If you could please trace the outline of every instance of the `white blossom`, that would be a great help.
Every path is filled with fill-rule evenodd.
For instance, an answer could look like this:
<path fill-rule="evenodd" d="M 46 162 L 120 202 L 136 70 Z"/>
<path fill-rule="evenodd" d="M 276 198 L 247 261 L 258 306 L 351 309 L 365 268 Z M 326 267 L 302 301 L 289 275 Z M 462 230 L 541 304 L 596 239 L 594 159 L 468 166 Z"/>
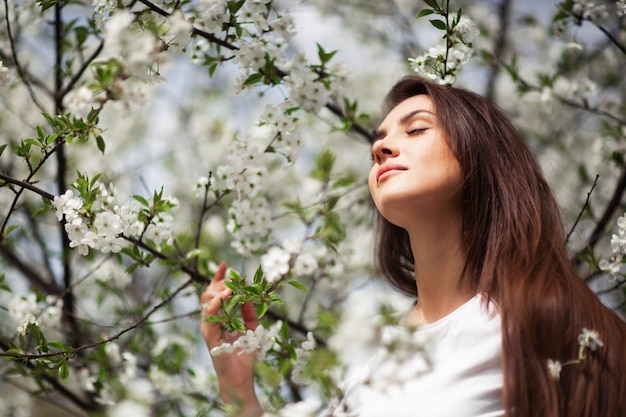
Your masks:
<path fill-rule="evenodd" d="M 108 211 L 104 211 L 97 214 L 96 215 L 93 226 L 96 231 L 98 235 L 106 239 L 110 238 L 114 238 L 121 234 L 123 230 L 123 226 L 121 220 L 117 215 L 113 213 Z"/>
<path fill-rule="evenodd" d="M 480 35 L 480 31 L 474 22 L 470 19 L 464 16 L 462 16 L 459 22 L 454 28 L 454 34 L 458 37 L 460 41 L 468 45 L 472 45 L 478 37 Z"/>
<path fill-rule="evenodd" d="M 49 296 L 43 301 L 37 301 L 35 293 L 30 293 L 26 295 L 16 296 L 10 300 L 8 308 L 9 316 L 18 324 L 16 328 L 17 332 L 24 336 L 29 325 L 32 324 L 41 328 L 44 330 L 57 327 L 60 321 L 62 305 L 62 299 L 53 296 Z"/>
<path fill-rule="evenodd" d="M 548 359 L 547 364 L 547 369 L 550 376 L 555 379 L 560 379 L 560 374 L 562 369 L 562 365 L 560 361 L 556 360 Z"/>
<path fill-rule="evenodd" d="M 592 351 L 595 351 L 598 347 L 602 347 L 603 343 L 599 336 L 598 332 L 594 330 L 588 330 L 587 328 L 583 328 L 581 333 L 578 337 L 578 341 L 581 348 L 588 348 Z"/>
<path fill-rule="evenodd" d="M 67 222 L 74 220 L 78 215 L 78 211 L 82 208 L 83 202 L 79 195 L 75 197 L 72 190 L 67 190 L 65 193 L 59 196 L 55 196 L 53 202 L 53 207 L 56 213 L 58 219 L 60 222 L 65 214 Z"/>
<path fill-rule="evenodd" d="M 169 45 L 173 45 L 179 48 L 185 47 L 189 42 L 193 26 L 190 21 L 186 19 L 183 13 L 180 9 L 177 9 L 166 19 L 169 27 L 168 33 L 169 37 L 165 42 Z"/>
<path fill-rule="evenodd" d="M 95 98 L 93 90 L 87 86 L 81 86 L 81 87 L 68 93 L 65 99 L 67 110 L 73 115 L 78 118 L 85 118 L 91 110 L 95 103 Z"/>
<path fill-rule="evenodd" d="M 276 342 L 276 338 L 282 326 L 282 321 L 278 321 L 268 329 L 261 325 L 254 330 L 248 330 L 236 340 L 232 343 L 225 342 L 211 350 L 211 354 L 215 356 L 227 353 L 232 353 L 236 351 L 240 354 L 246 353 L 257 352 L 257 359 L 261 361 L 265 360 L 267 353 L 272 349 L 276 351 L 280 348 Z"/>
<path fill-rule="evenodd" d="M 311 254 L 305 253 L 297 256 L 294 266 L 294 273 L 297 275 L 311 275 L 315 273 L 318 268 L 318 264 L 316 258 Z"/>
<path fill-rule="evenodd" d="M 615 2 L 615 3 L 617 11 L 617 15 L 620 17 L 626 15 L 626 0 L 619 0 Z"/>
<path fill-rule="evenodd" d="M 4 65 L 3 61 L 0 60 L 0 86 L 4 86 L 8 84 L 10 80 L 10 78 L 9 69 L 5 66 Z"/>
<path fill-rule="evenodd" d="M 622 266 L 621 257 L 611 261 L 604 259 L 600 260 L 598 265 L 601 270 L 607 273 L 613 277 L 621 273 Z"/>
<path fill-rule="evenodd" d="M 265 255 L 261 256 L 261 265 L 266 281 L 273 282 L 278 278 L 288 273 L 290 268 L 289 262 L 291 258 L 290 253 L 279 247 L 276 246 L 269 249 L 269 250 Z"/>
<path fill-rule="evenodd" d="M 608 16 L 608 12 L 604 4 L 597 4 L 593 1 L 583 0 L 574 0 L 572 7 L 572 12 L 577 15 L 581 17 L 592 21 L 598 23 L 603 20 Z"/>

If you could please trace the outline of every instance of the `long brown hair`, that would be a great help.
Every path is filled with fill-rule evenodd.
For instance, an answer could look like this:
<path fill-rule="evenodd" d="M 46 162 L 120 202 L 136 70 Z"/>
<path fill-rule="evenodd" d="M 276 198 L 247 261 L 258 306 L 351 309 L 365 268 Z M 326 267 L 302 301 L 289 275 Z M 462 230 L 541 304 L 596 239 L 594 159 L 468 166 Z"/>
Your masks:
<path fill-rule="evenodd" d="M 385 102 L 385 113 L 409 97 L 424 94 L 430 97 L 450 148 L 460 164 L 463 177 L 461 200 L 463 211 L 461 239 L 467 258 L 462 279 L 475 291 L 498 305 L 502 321 L 504 389 L 503 398 L 508 417 L 614 417 L 626 415 L 626 323 L 603 304 L 579 277 L 565 250 L 563 228 L 558 207 L 537 161 L 520 134 L 503 111 L 490 101 L 470 91 L 436 84 L 423 78 L 410 76 L 402 79 L 390 91 Z M 377 214 L 377 264 L 384 278 L 403 293 L 416 296 L 413 257 L 407 232 Z M 563 362 L 578 357 L 579 344 L 578 337 L 583 328 L 597 331 L 605 345 L 590 353 L 582 363 L 563 368 L 560 378 L 555 378 L 548 372 L 547 361 L 551 359 Z"/>

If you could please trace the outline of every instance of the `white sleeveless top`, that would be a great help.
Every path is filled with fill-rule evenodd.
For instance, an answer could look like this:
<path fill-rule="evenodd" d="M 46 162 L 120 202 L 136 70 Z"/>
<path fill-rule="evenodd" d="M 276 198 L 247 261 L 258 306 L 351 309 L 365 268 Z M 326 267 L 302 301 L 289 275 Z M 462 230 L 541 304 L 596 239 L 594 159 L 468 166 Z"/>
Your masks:
<path fill-rule="evenodd" d="M 493 303 L 488 309 L 484 309 L 481 296 L 477 295 L 450 314 L 431 324 L 419 327 L 415 335 L 426 341 L 427 361 L 422 354 L 417 354 L 399 367 L 394 368 L 398 372 L 411 371 L 416 376 L 383 390 L 376 386 L 376 378 L 384 377 L 384 361 L 380 361 L 380 352 L 365 366 L 361 367 L 346 383 L 346 401 L 359 417 L 501 417 L 505 415 L 502 400 L 503 376 L 501 366 L 501 319 Z"/>

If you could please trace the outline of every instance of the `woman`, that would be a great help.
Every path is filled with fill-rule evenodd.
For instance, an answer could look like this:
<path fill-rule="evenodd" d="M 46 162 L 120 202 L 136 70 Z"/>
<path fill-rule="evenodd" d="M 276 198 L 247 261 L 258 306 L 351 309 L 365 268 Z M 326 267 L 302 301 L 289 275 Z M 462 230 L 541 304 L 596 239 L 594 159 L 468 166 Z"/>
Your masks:
<path fill-rule="evenodd" d="M 406 77 L 394 86 L 385 100 L 385 118 L 376 133 L 372 149 L 374 163 L 369 178 L 370 191 L 378 212 L 377 262 L 384 278 L 405 294 L 417 297 L 417 302 L 406 320 L 438 335 L 454 333 L 452 339 L 441 339 L 442 360 L 434 362 L 429 384 L 416 381 L 400 399 L 363 395 L 363 415 L 372 415 L 374 408 L 392 410 L 390 415 L 422 415 L 419 400 L 440 397 L 424 415 L 459 416 L 572 417 L 622 417 L 626 408 L 626 324 L 598 300 L 576 273 L 565 251 L 563 229 L 556 203 L 538 165 L 519 133 L 500 109 L 482 97 L 461 89 L 442 86 L 418 77 Z M 225 402 L 243 404 L 244 415 L 263 414 L 253 391 L 252 356 L 221 356 L 213 359 Z M 202 297 L 207 316 L 217 314 L 219 299 L 230 295 L 223 283 L 224 265 Z M 219 345 L 225 336 L 216 323 L 202 323 L 202 331 L 209 348 Z M 249 328 L 257 327 L 252 307 L 246 305 L 243 314 Z M 445 367 L 446 358 L 468 366 L 463 369 Z M 581 351 L 585 359 L 559 369 L 559 364 L 578 357 Z M 468 354 L 467 348 L 476 346 L 477 339 L 485 342 Z M 436 407 L 445 403 L 450 411 Z"/>

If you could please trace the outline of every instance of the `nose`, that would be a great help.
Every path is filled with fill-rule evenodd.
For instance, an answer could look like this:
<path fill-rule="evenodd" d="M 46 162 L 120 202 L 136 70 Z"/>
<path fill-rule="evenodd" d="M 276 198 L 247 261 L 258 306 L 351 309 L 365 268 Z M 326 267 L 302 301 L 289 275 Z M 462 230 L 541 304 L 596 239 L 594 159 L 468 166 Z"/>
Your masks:
<path fill-rule="evenodd" d="M 399 154 L 399 150 L 396 144 L 395 144 L 387 138 L 383 138 L 375 141 L 372 147 L 372 153 L 375 163 L 380 164 L 384 162 L 387 158 L 396 156 Z"/>

